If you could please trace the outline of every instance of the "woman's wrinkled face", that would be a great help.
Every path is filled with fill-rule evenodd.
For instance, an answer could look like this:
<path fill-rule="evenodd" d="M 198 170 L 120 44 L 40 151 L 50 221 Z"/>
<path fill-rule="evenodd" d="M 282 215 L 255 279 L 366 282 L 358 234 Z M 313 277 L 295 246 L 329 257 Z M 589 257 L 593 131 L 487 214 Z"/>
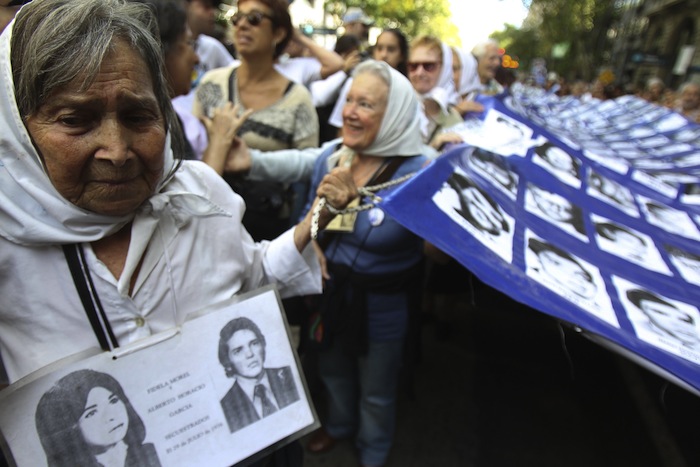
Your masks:
<path fill-rule="evenodd" d="M 39 109 L 27 118 L 26 126 L 44 162 L 49 179 L 60 194 L 76 206 L 99 214 L 121 216 L 132 212 L 153 194 L 163 173 L 166 131 L 164 121 L 145 61 L 130 47 L 118 40 L 113 50 L 106 57 L 94 81 L 87 90 L 79 90 L 81 80 L 77 79 L 52 92 Z"/>
<path fill-rule="evenodd" d="M 350 148 L 360 153 L 374 142 L 380 129 L 387 105 L 387 100 L 389 92 L 389 87 L 382 79 L 370 73 L 362 73 L 354 78 L 345 103 L 342 114 L 343 118 L 343 143 Z"/>
<path fill-rule="evenodd" d="M 129 422 L 128 413 L 125 404 L 118 395 L 102 387 L 95 387 L 89 391 L 84 410 L 78 422 L 78 426 L 87 444 L 96 447 L 109 447 L 122 440 L 127 433 Z"/>
<path fill-rule="evenodd" d="M 432 48 L 419 46 L 412 49 L 409 54 L 408 67 L 408 76 L 411 83 L 415 90 L 420 94 L 424 94 L 428 92 L 436 86 L 439 78 L 442 66 L 442 60 L 441 53 Z"/>
<path fill-rule="evenodd" d="M 404 59 L 401 50 L 399 40 L 396 35 L 390 32 L 384 32 L 378 36 L 373 51 L 373 58 L 376 60 L 385 62 L 393 68 L 396 69 Z"/>

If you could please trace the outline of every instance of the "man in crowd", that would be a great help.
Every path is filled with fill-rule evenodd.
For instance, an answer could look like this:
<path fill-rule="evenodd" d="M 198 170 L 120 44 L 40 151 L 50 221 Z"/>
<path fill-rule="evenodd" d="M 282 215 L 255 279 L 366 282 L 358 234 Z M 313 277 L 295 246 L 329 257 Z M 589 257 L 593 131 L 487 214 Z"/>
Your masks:
<path fill-rule="evenodd" d="M 495 79 L 496 74 L 501 64 L 501 57 L 499 51 L 499 43 L 491 39 L 478 43 L 472 50 L 472 54 L 477 58 L 477 71 L 482 87 L 480 94 L 494 95 L 503 92 L 503 88 Z"/>
<path fill-rule="evenodd" d="M 345 29 L 345 34 L 357 36 L 363 45 L 363 49 L 367 46 L 369 39 L 369 32 L 370 28 L 374 23 L 374 21 L 364 13 L 364 11 L 356 7 L 348 8 L 343 18 L 343 25 Z"/>

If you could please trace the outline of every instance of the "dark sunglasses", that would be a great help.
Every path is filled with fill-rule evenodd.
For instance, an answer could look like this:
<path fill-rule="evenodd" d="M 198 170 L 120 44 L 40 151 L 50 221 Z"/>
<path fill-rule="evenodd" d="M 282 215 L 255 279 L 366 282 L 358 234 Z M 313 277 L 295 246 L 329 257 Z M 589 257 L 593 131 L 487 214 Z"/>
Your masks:
<path fill-rule="evenodd" d="M 262 21 L 266 18 L 274 23 L 272 15 L 268 15 L 258 11 L 252 11 L 248 13 L 242 13 L 238 12 L 231 17 L 231 22 L 233 26 L 237 26 L 241 19 L 245 18 L 249 25 L 254 27 L 260 25 Z"/>
<path fill-rule="evenodd" d="M 440 64 L 440 62 L 408 62 L 407 67 L 410 72 L 414 72 L 418 70 L 419 67 L 421 67 L 427 72 L 432 72 L 436 70 Z"/>

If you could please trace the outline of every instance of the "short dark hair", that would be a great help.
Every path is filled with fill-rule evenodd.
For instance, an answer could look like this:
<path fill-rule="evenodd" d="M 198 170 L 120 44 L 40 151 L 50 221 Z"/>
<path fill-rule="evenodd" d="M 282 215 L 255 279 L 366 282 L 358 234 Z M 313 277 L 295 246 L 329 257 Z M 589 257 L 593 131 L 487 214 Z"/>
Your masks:
<path fill-rule="evenodd" d="M 626 292 L 626 295 L 630 302 L 634 304 L 638 308 L 643 311 L 644 311 L 640 303 L 644 300 L 649 301 L 668 306 L 676 308 L 674 305 L 664 300 L 655 294 L 647 290 L 643 289 L 631 289 Z"/>
<path fill-rule="evenodd" d="M 229 357 L 229 351 L 228 342 L 235 333 L 241 330 L 249 330 L 253 332 L 265 348 L 266 343 L 264 336 L 257 325 L 251 320 L 244 317 L 231 320 L 224 326 L 220 332 L 220 336 L 218 348 L 218 357 L 221 364 L 224 367 L 227 377 L 232 377 L 236 374 L 236 370 Z"/>
<path fill-rule="evenodd" d="M 700 255 L 693 253 L 671 245 L 666 245 L 665 248 L 668 254 L 674 256 L 678 256 L 697 261 L 700 261 Z"/>
<path fill-rule="evenodd" d="M 543 252 L 551 252 L 562 258 L 570 261 L 576 264 L 582 271 L 588 281 L 592 281 L 593 277 L 587 269 L 574 257 L 566 251 L 549 243 L 543 242 L 531 236 L 528 241 L 528 245 L 529 249 L 539 256 Z"/>
<path fill-rule="evenodd" d="M 361 41 L 357 36 L 349 34 L 345 34 L 337 39 L 334 49 L 335 52 L 342 55 L 343 54 L 351 52 L 354 50 L 358 50 L 361 46 Z"/>
<path fill-rule="evenodd" d="M 187 19 L 187 15 L 183 2 L 176 0 L 131 0 L 146 4 L 154 14 L 158 24 L 159 37 L 164 54 L 167 54 L 170 49 L 186 31 Z"/>
<path fill-rule="evenodd" d="M 616 241 L 612 234 L 614 232 L 624 232 L 629 234 L 640 240 L 641 243 L 646 243 L 640 235 L 628 228 L 620 225 L 608 222 L 601 222 L 595 224 L 595 230 L 600 236 L 612 241 Z"/>
<path fill-rule="evenodd" d="M 543 159 L 549 163 L 552 163 L 548 155 L 548 150 L 552 148 L 558 148 L 565 152 L 566 155 L 570 158 L 572 165 L 572 170 L 571 175 L 572 175 L 578 178 L 579 176 L 579 169 L 580 165 L 577 159 L 562 148 L 553 144 L 551 142 L 547 142 L 535 148 L 535 153 Z"/>

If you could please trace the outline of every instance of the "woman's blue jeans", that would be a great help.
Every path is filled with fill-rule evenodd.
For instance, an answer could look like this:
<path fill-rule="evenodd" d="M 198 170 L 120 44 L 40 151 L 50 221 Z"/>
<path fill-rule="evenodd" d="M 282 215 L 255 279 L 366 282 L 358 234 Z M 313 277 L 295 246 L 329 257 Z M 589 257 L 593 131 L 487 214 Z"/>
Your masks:
<path fill-rule="evenodd" d="M 319 353 L 319 368 L 320 376 L 327 390 L 328 408 L 328 417 L 324 427 L 333 438 L 347 438 L 357 433 L 356 443 L 362 464 L 381 465 L 385 463 L 392 445 L 395 430 L 397 389 L 404 342 L 402 339 L 383 342 L 369 342 L 367 355 L 357 357 L 343 352 L 337 345 Z"/>

